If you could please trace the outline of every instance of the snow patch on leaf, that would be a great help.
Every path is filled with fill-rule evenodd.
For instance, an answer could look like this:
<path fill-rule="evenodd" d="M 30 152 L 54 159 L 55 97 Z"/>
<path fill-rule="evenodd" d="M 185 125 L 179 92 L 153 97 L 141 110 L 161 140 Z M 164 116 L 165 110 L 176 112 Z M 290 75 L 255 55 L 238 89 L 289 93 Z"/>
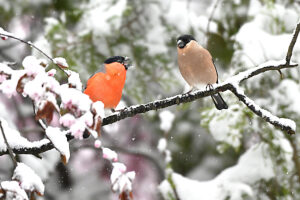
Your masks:
<path fill-rule="evenodd" d="M 14 173 L 12 179 L 15 180 L 19 181 L 20 183 L 21 188 L 28 191 L 35 192 L 40 195 L 43 195 L 45 187 L 42 181 L 38 175 L 29 167 L 26 165 L 22 163 L 18 163 L 16 169 L 15 167 Z"/>
<path fill-rule="evenodd" d="M 53 144 L 56 149 L 65 157 L 65 162 L 67 163 L 70 157 L 69 142 L 68 144 L 67 138 L 64 132 L 59 129 L 61 128 L 48 126 L 46 130 L 46 134 L 49 139 Z"/>

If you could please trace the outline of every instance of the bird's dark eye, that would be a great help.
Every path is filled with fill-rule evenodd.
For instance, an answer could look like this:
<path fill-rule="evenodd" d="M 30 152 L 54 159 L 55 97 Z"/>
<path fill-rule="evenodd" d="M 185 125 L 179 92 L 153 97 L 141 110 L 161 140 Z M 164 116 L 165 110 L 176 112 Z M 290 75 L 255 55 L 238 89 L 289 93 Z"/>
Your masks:
<path fill-rule="evenodd" d="M 183 48 L 187 45 L 186 44 L 184 41 L 180 40 L 177 41 L 177 45 L 179 48 Z"/>

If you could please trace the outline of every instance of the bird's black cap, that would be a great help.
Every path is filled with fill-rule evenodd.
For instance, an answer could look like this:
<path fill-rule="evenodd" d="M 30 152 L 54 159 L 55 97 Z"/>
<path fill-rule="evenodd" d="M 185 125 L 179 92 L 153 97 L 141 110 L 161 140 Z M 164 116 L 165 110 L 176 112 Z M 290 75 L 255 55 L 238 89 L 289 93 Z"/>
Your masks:
<path fill-rule="evenodd" d="M 119 56 L 115 56 L 111 57 L 105 60 L 104 63 L 107 64 L 113 63 L 116 62 L 123 64 L 126 70 L 131 66 L 130 61 L 131 60 L 127 57 Z"/>
<path fill-rule="evenodd" d="M 196 41 L 196 39 L 191 35 L 182 35 L 178 37 L 177 40 L 177 46 L 180 48 L 184 48 L 186 45 L 187 44 L 192 40 Z"/>

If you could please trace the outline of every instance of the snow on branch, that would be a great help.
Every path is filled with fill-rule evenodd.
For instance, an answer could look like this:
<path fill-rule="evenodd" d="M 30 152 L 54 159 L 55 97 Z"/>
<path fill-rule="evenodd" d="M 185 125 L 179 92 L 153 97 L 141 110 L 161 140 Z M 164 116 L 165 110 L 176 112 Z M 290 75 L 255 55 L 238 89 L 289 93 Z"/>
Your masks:
<path fill-rule="evenodd" d="M 296 67 L 298 64 L 290 62 L 294 45 L 295 45 L 300 29 L 300 24 L 298 24 L 294 32 L 294 34 L 288 49 L 287 55 L 285 60 L 277 61 L 270 61 L 260 65 L 259 66 L 245 71 L 231 77 L 222 83 L 216 84 L 213 85 L 213 89 L 205 90 L 199 90 L 186 94 L 182 94 L 160 100 L 156 100 L 147 104 L 133 105 L 111 115 L 106 117 L 101 117 L 102 121 L 101 125 L 104 126 L 141 113 L 145 113 L 151 110 L 156 110 L 183 103 L 191 102 L 214 94 L 218 92 L 223 92 L 228 90 L 232 92 L 251 110 L 258 116 L 264 119 L 278 128 L 290 134 L 295 133 L 296 125 L 292 120 L 280 118 L 263 109 L 243 93 L 239 87 L 240 83 L 252 77 L 272 70 L 279 71 L 282 69 Z M 73 114 L 71 116 L 67 113 L 61 117 L 61 124 L 70 129 L 69 133 L 66 135 L 68 140 L 73 139 L 73 137 L 81 138 L 83 130 L 81 128 L 80 123 L 86 123 L 88 126 L 92 124 L 93 120 L 91 120 L 92 116 L 90 111 L 85 114 L 80 112 L 80 110 L 90 110 L 90 108 L 82 108 L 83 105 L 74 98 L 70 99 L 69 97 L 82 96 L 80 91 L 73 88 L 61 87 L 59 94 L 54 94 L 60 96 L 64 107 Z M 17 154 L 38 154 L 54 148 L 53 142 L 48 141 L 42 144 L 38 143 L 37 146 L 29 145 L 28 146 L 24 145 L 23 148 L 12 148 L 13 152 Z M 10 72 L 7 68 L 2 66 L 3 70 L 0 74 L 4 76 L 4 80 L 10 78 L 11 70 Z M 40 95 L 34 93 L 26 92 L 24 87 L 24 92 L 33 99 L 37 97 L 37 101 L 40 99 Z M 0 155 L 6 154 L 9 152 L 5 149 L 0 151 Z M 0 29 L 0 36 L 10 37 L 10 34 L 3 34 Z M 97 123 L 94 123 L 94 130 L 99 128 Z M 74 110 L 73 105 L 76 105 L 77 110 Z M 14 75 L 19 79 L 19 74 Z M 57 106 L 51 109 L 56 110 Z M 94 113 L 94 118 L 98 117 Z M 78 137 L 77 132 L 81 132 Z M 53 98 L 54 104 L 57 105 Z M 2 92 L 6 92 L 3 89 Z"/>

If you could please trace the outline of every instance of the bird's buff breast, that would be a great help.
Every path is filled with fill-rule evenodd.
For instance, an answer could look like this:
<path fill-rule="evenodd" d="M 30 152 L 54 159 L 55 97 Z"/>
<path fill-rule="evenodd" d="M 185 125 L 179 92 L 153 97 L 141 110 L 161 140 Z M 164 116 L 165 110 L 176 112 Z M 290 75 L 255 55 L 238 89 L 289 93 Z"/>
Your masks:
<path fill-rule="evenodd" d="M 199 87 L 204 85 L 216 83 L 217 79 L 217 77 L 215 69 L 210 54 L 204 49 L 192 43 L 193 44 L 189 44 L 186 48 L 182 49 L 178 49 L 178 63 L 180 71 L 183 77 L 190 86 L 193 87 L 199 88 Z"/>

